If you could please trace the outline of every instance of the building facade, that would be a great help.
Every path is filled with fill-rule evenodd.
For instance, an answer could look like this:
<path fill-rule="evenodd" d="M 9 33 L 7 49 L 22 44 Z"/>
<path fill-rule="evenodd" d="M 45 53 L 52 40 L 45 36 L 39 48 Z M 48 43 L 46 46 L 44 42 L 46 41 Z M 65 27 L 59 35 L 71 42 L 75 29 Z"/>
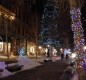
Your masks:
<path fill-rule="evenodd" d="M 31 26 L 29 26 L 25 23 L 24 23 L 17 18 L 16 19 L 16 15 L 7 9 L 0 5 L 0 55 L 3 56 L 1 55 L 6 56 L 8 56 L 8 58 L 13 55 L 28 55 L 32 54 L 30 55 L 35 55 L 36 47 L 35 39 L 36 35 L 35 36 L 36 32 L 35 34 L 36 30 L 35 32 L 36 29 L 32 27 L 35 26 L 35 24 L 37 24 L 38 23 L 33 24 L 31 28 Z M 35 20 L 36 16 L 36 15 L 32 18 L 31 19 Z"/>

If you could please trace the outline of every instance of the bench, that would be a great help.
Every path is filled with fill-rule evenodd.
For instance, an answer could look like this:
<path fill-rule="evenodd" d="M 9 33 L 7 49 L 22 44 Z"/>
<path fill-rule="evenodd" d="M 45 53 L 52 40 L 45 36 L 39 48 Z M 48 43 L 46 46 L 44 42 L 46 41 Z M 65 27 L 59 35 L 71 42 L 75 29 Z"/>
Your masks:
<path fill-rule="evenodd" d="M 0 73 L 3 72 L 3 69 L 0 69 Z"/>
<path fill-rule="evenodd" d="M 18 62 L 18 60 L 12 60 L 10 61 L 6 61 L 5 64 L 8 65 L 4 68 L 6 69 L 10 72 L 13 72 L 18 71 L 22 69 L 23 65 L 19 65 Z"/>
<path fill-rule="evenodd" d="M 4 69 L 0 69 L 0 75 L 1 77 L 3 70 L 4 72 Z"/>
<path fill-rule="evenodd" d="M 52 59 L 50 58 L 46 58 L 45 57 L 44 62 L 52 62 Z"/>

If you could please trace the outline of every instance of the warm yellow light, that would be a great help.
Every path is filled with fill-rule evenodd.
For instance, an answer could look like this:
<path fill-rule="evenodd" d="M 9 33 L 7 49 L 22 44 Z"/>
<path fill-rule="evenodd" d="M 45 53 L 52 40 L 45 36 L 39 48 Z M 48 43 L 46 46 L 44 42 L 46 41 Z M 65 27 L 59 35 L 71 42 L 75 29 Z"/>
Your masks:
<path fill-rule="evenodd" d="M 15 16 L 10 16 L 10 19 L 13 20 L 15 19 Z"/>
<path fill-rule="evenodd" d="M 7 18 L 8 18 L 8 15 L 5 14 L 4 17 Z"/>
<path fill-rule="evenodd" d="M 37 48 L 41 49 L 43 47 L 40 46 Z"/>
<path fill-rule="evenodd" d="M 77 54 L 76 53 L 72 53 L 71 56 L 71 58 L 74 58 L 72 59 L 76 58 Z"/>
<path fill-rule="evenodd" d="M 86 50 L 86 46 L 84 46 L 85 51 Z"/>
<path fill-rule="evenodd" d="M 0 51 L 3 51 L 3 42 L 0 42 Z"/>
<path fill-rule="evenodd" d="M 48 51 L 47 47 L 45 50 L 46 54 Z"/>
<path fill-rule="evenodd" d="M 33 46 L 30 47 L 30 52 L 33 53 L 35 53 L 35 47 Z"/>
<path fill-rule="evenodd" d="M 50 45 L 46 45 L 49 47 L 50 47 Z"/>
<path fill-rule="evenodd" d="M 81 64 L 80 66 L 79 64 L 78 68 L 82 68 Z"/>
<path fill-rule="evenodd" d="M 61 53 L 63 50 L 61 47 L 60 49 Z"/>
<path fill-rule="evenodd" d="M 86 46 L 84 46 L 84 52 L 86 50 Z"/>
<path fill-rule="evenodd" d="M 0 14 L 1 15 L 2 15 L 1 11 Z"/>

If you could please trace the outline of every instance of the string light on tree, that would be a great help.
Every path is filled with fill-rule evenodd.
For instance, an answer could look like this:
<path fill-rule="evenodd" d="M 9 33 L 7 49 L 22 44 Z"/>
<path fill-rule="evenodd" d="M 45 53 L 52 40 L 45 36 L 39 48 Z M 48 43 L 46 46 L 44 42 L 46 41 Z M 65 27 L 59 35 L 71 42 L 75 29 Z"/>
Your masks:
<path fill-rule="evenodd" d="M 44 10 L 41 21 L 41 25 L 40 38 L 40 40 L 41 38 L 40 43 L 46 46 L 47 45 L 55 45 L 53 46 L 57 47 L 61 46 L 61 39 L 60 41 L 58 30 L 59 32 L 58 27 L 58 19 L 59 9 L 57 0 L 46 0 L 46 2 L 44 6 Z"/>
<path fill-rule="evenodd" d="M 72 30 L 74 34 L 74 40 L 75 48 L 74 49 L 77 54 L 78 54 L 78 58 L 79 62 L 83 63 L 82 62 L 82 57 L 84 50 L 83 52 L 84 42 L 85 42 L 84 39 L 84 34 L 83 33 L 84 31 L 82 27 L 81 19 L 81 15 L 80 8 L 74 8 L 70 10 L 71 17 L 72 21 Z"/>

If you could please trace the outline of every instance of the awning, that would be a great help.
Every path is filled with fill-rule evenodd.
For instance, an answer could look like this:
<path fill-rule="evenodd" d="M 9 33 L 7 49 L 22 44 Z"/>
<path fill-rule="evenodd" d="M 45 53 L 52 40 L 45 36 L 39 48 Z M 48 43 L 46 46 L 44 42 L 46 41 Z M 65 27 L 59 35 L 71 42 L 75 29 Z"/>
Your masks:
<path fill-rule="evenodd" d="M 6 36 L 4 35 L 0 35 L 0 42 L 6 42 Z M 10 42 L 11 42 L 11 37 L 9 36 L 7 36 L 7 41 Z"/>

